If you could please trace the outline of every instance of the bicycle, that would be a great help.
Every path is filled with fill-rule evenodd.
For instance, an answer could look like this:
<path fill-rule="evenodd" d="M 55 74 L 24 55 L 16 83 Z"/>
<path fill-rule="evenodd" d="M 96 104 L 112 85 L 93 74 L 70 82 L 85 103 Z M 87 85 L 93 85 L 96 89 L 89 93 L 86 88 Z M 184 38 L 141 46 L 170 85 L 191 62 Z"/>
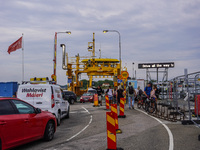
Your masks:
<path fill-rule="evenodd" d="M 146 109 L 146 101 L 147 97 L 144 95 L 140 96 L 138 96 L 138 101 L 137 106 L 140 110 L 141 106 L 145 111 Z"/>
<path fill-rule="evenodd" d="M 146 104 L 146 111 L 150 113 L 152 113 L 156 110 L 157 106 L 156 100 L 152 98 L 151 99 L 147 99 L 146 102 L 147 106 Z"/>

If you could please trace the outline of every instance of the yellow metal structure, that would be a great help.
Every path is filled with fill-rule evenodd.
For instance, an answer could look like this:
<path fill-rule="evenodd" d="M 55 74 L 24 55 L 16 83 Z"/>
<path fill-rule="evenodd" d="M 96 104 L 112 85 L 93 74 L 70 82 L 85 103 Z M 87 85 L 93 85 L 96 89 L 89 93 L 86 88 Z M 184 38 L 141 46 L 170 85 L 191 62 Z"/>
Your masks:
<path fill-rule="evenodd" d="M 101 78 L 108 77 L 113 78 L 113 82 L 117 82 L 117 77 L 120 73 L 120 63 L 118 59 L 99 58 L 95 58 L 95 33 L 93 33 L 93 42 L 88 42 L 88 51 L 91 52 L 92 52 L 92 56 L 88 57 L 80 57 L 79 54 L 74 57 L 72 57 L 68 58 L 68 53 L 65 53 L 67 61 L 66 59 L 67 65 L 66 63 L 67 69 L 67 70 L 66 74 L 71 81 L 72 81 L 70 84 L 70 90 L 74 92 L 78 95 L 82 95 L 81 94 L 86 91 L 79 89 L 84 85 L 79 80 L 80 75 L 84 73 L 89 77 L 89 87 L 92 87 L 92 83 L 93 77 L 97 77 Z"/>

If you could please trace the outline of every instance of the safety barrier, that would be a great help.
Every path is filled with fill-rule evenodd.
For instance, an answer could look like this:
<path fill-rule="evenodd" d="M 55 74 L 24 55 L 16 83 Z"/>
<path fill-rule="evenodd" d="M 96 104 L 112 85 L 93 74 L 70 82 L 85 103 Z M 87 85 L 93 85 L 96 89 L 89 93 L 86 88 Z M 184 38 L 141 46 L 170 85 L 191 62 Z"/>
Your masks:
<path fill-rule="evenodd" d="M 180 107 L 176 107 L 171 104 L 165 103 L 158 103 L 158 105 L 157 110 L 153 113 L 152 114 L 153 116 L 166 120 L 174 122 L 184 120 L 185 118 L 185 109 L 181 109 Z"/>
<path fill-rule="evenodd" d="M 120 98 L 120 109 L 119 113 L 120 111 L 118 118 L 126 118 L 126 115 L 124 115 L 124 108 L 125 102 L 125 98 Z"/>
<path fill-rule="evenodd" d="M 106 106 L 106 110 L 109 110 L 110 108 L 108 95 L 105 96 Z"/>
<path fill-rule="evenodd" d="M 98 94 L 94 94 L 94 103 L 93 107 L 99 107 L 98 100 Z"/>
<path fill-rule="evenodd" d="M 117 148 L 117 141 L 116 137 L 115 122 L 115 117 L 113 113 L 111 112 L 106 112 L 107 128 L 107 150 L 124 150 L 121 148 Z"/>
<path fill-rule="evenodd" d="M 111 111 L 114 115 L 115 119 L 115 125 L 116 133 L 122 133 L 121 129 L 119 129 L 118 121 L 118 117 L 117 104 L 111 104 Z"/>

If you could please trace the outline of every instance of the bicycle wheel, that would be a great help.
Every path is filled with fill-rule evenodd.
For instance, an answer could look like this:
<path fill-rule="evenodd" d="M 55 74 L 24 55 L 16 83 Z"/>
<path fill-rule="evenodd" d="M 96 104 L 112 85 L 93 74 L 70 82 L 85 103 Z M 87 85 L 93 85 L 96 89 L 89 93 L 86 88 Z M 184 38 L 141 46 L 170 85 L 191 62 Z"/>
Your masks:
<path fill-rule="evenodd" d="M 147 103 L 146 105 L 146 102 L 142 104 L 142 107 L 145 111 L 148 105 Z"/>
<path fill-rule="evenodd" d="M 155 102 L 151 102 L 148 108 L 148 112 L 151 113 L 153 113 L 155 110 Z"/>
<path fill-rule="evenodd" d="M 144 108 L 144 109 L 147 113 L 150 106 L 149 102 L 146 101 L 143 108 Z"/>
<path fill-rule="evenodd" d="M 137 104 L 137 107 L 140 109 L 142 105 L 141 102 L 141 100 L 139 100 Z"/>

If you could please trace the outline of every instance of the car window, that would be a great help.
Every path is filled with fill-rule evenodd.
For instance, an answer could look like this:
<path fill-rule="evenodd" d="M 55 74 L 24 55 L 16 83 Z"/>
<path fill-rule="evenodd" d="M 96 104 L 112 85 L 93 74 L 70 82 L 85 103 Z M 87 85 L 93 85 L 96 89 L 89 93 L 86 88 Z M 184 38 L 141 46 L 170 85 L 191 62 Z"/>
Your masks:
<path fill-rule="evenodd" d="M 67 92 L 64 92 L 65 95 L 69 95 L 71 93 Z"/>
<path fill-rule="evenodd" d="M 0 103 L 0 115 L 5 115 L 16 114 L 16 113 L 10 102 L 7 100 L 1 100 Z"/>
<path fill-rule="evenodd" d="M 30 105 L 24 102 L 16 100 L 12 100 L 13 104 L 14 103 L 20 114 L 30 114 L 35 113 L 35 111 L 34 107 L 33 107 Z"/>
<path fill-rule="evenodd" d="M 94 94 L 91 93 L 84 93 L 83 96 L 90 96 Z"/>
<path fill-rule="evenodd" d="M 88 90 L 88 92 L 96 94 L 98 92 L 95 90 Z"/>

